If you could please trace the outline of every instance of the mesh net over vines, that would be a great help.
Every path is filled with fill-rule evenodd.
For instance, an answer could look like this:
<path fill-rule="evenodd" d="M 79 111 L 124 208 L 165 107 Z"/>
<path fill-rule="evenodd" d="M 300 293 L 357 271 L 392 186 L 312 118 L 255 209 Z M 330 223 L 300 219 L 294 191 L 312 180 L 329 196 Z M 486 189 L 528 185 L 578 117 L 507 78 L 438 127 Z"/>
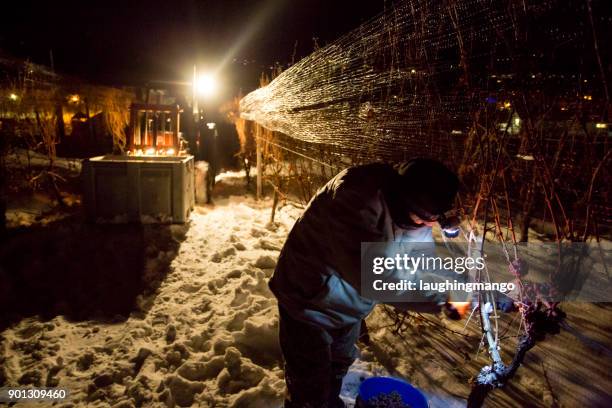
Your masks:
<path fill-rule="evenodd" d="M 493 198 L 504 195 L 516 214 L 554 222 L 564 233 L 591 232 L 598 226 L 610 226 L 609 186 L 609 84 L 612 16 L 605 0 L 465 0 L 409 0 L 396 3 L 382 14 L 308 56 L 279 75 L 269 84 L 247 95 L 240 103 L 241 116 L 282 134 L 276 142 L 310 157 L 326 150 L 329 160 L 350 157 L 352 163 L 382 160 L 394 161 L 417 156 L 437 157 L 458 170 L 465 184 L 472 189 L 472 205 L 483 193 Z"/>

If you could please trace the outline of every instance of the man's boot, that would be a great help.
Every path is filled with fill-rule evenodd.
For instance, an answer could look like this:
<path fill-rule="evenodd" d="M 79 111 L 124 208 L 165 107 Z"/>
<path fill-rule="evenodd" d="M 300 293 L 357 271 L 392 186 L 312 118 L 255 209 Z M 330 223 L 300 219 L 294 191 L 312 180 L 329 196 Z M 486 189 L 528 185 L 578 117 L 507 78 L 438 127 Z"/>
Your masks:
<path fill-rule="evenodd" d="M 328 408 L 345 408 L 346 406 L 344 402 L 340 397 L 340 393 L 341 391 L 344 374 L 335 374 L 337 375 L 332 374 L 330 381 L 330 390 Z"/>

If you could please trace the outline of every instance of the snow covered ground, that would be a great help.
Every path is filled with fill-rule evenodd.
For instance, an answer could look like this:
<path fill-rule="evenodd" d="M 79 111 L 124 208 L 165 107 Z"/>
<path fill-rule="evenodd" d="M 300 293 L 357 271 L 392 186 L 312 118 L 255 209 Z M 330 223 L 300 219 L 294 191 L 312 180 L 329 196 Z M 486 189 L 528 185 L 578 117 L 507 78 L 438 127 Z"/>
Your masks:
<path fill-rule="evenodd" d="M 68 318 L 60 314 L 44 319 L 36 316 L 24 317 L 2 331 L 0 338 L 0 385 L 32 384 L 63 387 L 69 390 L 70 398 L 59 407 L 201 406 L 206 407 L 281 407 L 285 387 L 277 337 L 278 319 L 276 302 L 267 285 L 284 239 L 302 210 L 289 205 L 279 208 L 274 224 L 269 223 L 271 200 L 256 201 L 244 194 L 243 179 L 239 173 L 225 173 L 219 177 L 214 205 L 196 208 L 187 228 L 173 227 L 171 231 L 180 246 L 162 251 L 152 245 L 143 252 L 150 254 L 145 263 L 145 275 L 160 276 L 156 271 L 169 265 L 154 293 L 137 297 L 140 310 L 113 321 Z M 435 316 L 415 317 L 405 323 L 400 333 L 392 333 L 393 325 L 381 307 L 368 319 L 371 341 L 370 347 L 361 346 L 361 357 L 354 364 L 344 383 L 343 396 L 347 402 L 353 401 L 360 382 L 368 376 L 390 374 L 403 377 L 427 393 L 431 407 L 462 407 L 469 390 L 469 380 L 487 360 L 476 356 L 480 336 L 472 325 L 463 333 L 463 323 L 450 322 Z M 532 350 L 516 378 L 507 389 L 494 392 L 489 401 L 490 407 L 609 406 L 611 386 L 609 377 L 612 309 L 606 305 L 569 305 L 568 320 L 577 333 L 564 332 Z M 20 403 L 15 406 L 42 406 L 46 403 Z"/>
<path fill-rule="evenodd" d="M 50 162 L 49 157 L 31 150 L 21 149 L 17 148 L 7 155 L 6 160 L 6 165 L 9 167 L 21 169 L 28 167 L 28 166 L 41 168 L 48 167 Z M 54 167 L 72 172 L 79 173 L 81 169 L 82 159 L 73 159 L 56 157 L 53 163 Z"/>

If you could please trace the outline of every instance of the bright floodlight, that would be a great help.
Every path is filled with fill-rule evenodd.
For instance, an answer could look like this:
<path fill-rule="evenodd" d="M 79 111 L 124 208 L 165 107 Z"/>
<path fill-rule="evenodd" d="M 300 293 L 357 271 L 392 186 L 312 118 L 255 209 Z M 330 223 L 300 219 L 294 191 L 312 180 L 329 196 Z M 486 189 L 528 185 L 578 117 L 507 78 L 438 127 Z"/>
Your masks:
<path fill-rule="evenodd" d="M 194 90 L 197 95 L 205 97 L 212 96 L 216 92 L 217 88 L 217 84 L 215 78 L 210 75 L 200 75 L 195 81 L 194 86 Z"/>

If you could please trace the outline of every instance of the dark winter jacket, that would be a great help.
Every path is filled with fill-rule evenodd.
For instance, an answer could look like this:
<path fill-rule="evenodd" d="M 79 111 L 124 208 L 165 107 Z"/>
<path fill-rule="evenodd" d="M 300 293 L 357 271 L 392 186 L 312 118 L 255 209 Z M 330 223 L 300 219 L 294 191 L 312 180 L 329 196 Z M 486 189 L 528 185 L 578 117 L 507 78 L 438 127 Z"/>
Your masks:
<path fill-rule="evenodd" d="M 431 227 L 417 226 L 402 229 L 394 224 L 384 194 L 387 189 L 387 184 L 396 180 L 397 173 L 391 165 L 378 163 L 350 168 L 339 173 L 318 191 L 292 229 L 285 243 L 269 285 L 279 302 L 294 318 L 314 323 L 327 328 L 337 328 L 356 323 L 370 313 L 376 302 L 360 296 L 361 266 L 361 242 L 433 242 Z M 445 301 L 440 293 L 426 294 L 430 307 Z"/>

